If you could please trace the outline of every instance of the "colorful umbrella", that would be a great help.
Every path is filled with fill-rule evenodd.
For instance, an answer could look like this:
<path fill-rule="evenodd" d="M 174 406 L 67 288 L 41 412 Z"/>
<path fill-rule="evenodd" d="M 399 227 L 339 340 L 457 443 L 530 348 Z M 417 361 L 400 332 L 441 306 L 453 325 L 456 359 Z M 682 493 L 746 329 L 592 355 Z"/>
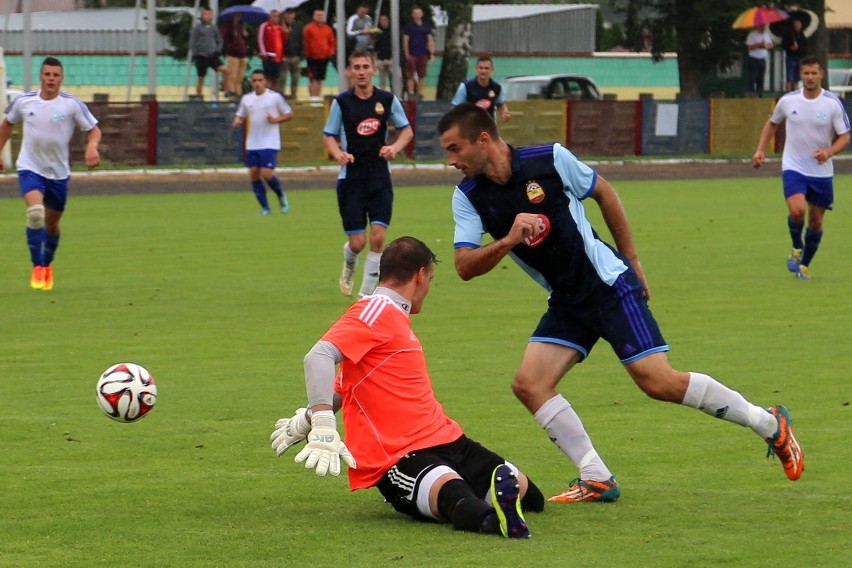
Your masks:
<path fill-rule="evenodd" d="M 742 12 L 735 20 L 732 25 L 732 28 L 738 29 L 753 28 L 771 24 L 789 18 L 789 14 L 781 9 L 764 7 L 755 7 Z"/>

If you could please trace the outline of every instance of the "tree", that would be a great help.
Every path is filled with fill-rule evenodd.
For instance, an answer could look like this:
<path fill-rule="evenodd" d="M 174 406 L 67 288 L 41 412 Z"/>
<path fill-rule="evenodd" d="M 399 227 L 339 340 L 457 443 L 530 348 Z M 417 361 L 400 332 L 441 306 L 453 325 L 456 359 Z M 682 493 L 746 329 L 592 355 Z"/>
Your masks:
<path fill-rule="evenodd" d="M 614 0 L 614 10 L 626 14 L 625 24 L 628 47 L 638 51 L 642 49 L 639 38 L 646 29 L 651 35 L 651 52 L 658 61 L 664 52 L 673 50 L 677 52 L 681 97 L 701 97 L 701 80 L 708 75 L 715 76 L 719 69 L 727 70 L 738 60 L 745 56 L 744 43 L 746 30 L 734 30 L 731 26 L 737 15 L 755 4 L 753 0 Z M 815 53 L 825 53 L 824 0 L 800 0 L 798 6 L 814 11 L 821 20 L 820 30 L 814 39 Z"/>
<path fill-rule="evenodd" d="M 448 21 L 445 38 L 445 43 L 438 83 L 436 98 L 440 100 L 448 100 L 452 99 L 459 84 L 467 79 L 469 57 L 471 52 L 472 36 L 472 2 L 468 0 L 444 0 L 441 7 L 446 11 Z"/>

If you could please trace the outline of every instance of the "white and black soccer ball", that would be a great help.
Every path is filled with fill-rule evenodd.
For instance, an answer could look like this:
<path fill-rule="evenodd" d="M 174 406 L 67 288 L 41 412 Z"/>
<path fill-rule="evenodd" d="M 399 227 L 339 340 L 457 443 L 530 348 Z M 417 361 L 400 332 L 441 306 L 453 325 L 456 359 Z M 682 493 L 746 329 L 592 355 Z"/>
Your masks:
<path fill-rule="evenodd" d="M 119 363 L 108 368 L 98 379 L 96 391 L 97 400 L 102 410 L 112 419 L 121 422 L 134 422 L 142 418 L 151 411 L 157 400 L 158 390 L 154 377 L 143 366 L 132 363 Z"/>

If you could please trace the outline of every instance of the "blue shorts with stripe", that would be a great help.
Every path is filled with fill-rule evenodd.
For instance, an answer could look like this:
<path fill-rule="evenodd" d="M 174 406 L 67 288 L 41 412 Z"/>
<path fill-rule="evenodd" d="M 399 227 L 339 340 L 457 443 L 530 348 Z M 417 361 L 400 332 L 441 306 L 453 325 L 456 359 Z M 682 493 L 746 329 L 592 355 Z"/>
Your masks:
<path fill-rule="evenodd" d="M 256 149 L 254 150 L 247 150 L 245 156 L 245 165 L 250 168 L 254 167 L 270 169 L 275 169 L 277 160 L 278 150 L 272 149 Z"/>
<path fill-rule="evenodd" d="M 388 227 L 391 221 L 393 201 L 393 190 L 389 175 L 377 175 L 369 178 L 343 178 L 338 180 L 337 188 L 338 206 L 344 231 L 348 235 L 364 233 L 366 231 L 368 219 L 370 224 L 376 224 Z"/>
<path fill-rule="evenodd" d="M 796 194 L 804 194 L 807 202 L 826 209 L 831 209 L 833 204 L 833 177 L 817 177 L 807 176 L 798 172 L 790 170 L 786 170 L 782 172 L 782 177 L 785 200 Z"/>
<path fill-rule="evenodd" d="M 43 202 L 46 208 L 57 211 L 64 211 L 67 200 L 69 178 L 59 180 L 47 178 L 30 170 L 19 170 L 18 175 L 21 197 L 33 190 L 40 191 L 43 195 Z"/>
<path fill-rule="evenodd" d="M 645 299 L 642 285 L 633 271 L 629 270 L 618 277 L 610 292 L 598 297 L 597 301 L 577 304 L 553 294 L 549 301 L 548 309 L 541 319 L 529 341 L 551 343 L 577 349 L 585 360 L 598 339 L 602 338 L 609 343 L 623 364 L 628 364 L 654 353 L 668 351 L 669 347 L 666 343 Z"/>

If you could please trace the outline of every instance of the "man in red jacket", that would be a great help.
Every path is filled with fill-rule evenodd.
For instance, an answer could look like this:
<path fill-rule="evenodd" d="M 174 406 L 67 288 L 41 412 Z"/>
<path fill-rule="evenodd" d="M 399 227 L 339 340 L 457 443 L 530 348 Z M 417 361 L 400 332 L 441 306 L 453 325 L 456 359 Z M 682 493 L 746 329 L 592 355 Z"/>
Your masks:
<path fill-rule="evenodd" d="M 269 19 L 259 26 L 257 34 L 258 52 L 262 61 L 263 71 L 269 88 L 281 92 L 279 84 L 281 65 L 284 55 L 284 33 L 280 23 L 280 13 L 276 10 L 272 10 L 269 15 Z"/>
<path fill-rule="evenodd" d="M 313 14 L 313 20 L 303 28 L 303 48 L 309 76 L 309 93 L 312 100 L 319 100 L 326 75 L 327 66 L 329 62 L 336 55 L 336 41 L 333 29 L 326 22 L 324 10 L 315 10 Z"/>

